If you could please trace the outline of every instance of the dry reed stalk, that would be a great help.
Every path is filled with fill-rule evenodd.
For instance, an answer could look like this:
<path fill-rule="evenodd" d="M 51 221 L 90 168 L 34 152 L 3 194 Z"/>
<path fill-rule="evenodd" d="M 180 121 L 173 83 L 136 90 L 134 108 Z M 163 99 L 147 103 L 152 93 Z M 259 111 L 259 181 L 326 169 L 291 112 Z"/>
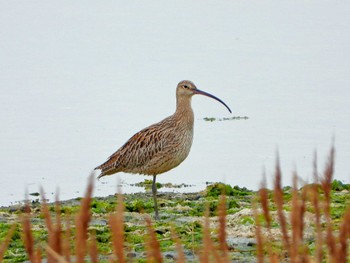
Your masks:
<path fill-rule="evenodd" d="M 218 211 L 219 231 L 218 235 L 219 245 L 219 250 L 221 253 L 221 261 L 224 262 L 229 262 L 229 253 L 227 244 L 226 239 L 226 196 L 227 195 L 223 194 L 220 197 L 220 199 L 218 207 Z"/>
<path fill-rule="evenodd" d="M 323 177 L 321 181 L 321 185 L 324 192 L 325 198 L 325 213 L 329 215 L 330 215 L 330 206 L 331 200 L 330 200 L 332 184 L 334 169 L 334 163 L 335 151 L 333 146 L 332 146 L 325 169 Z"/>
<path fill-rule="evenodd" d="M 38 247 L 35 254 L 36 262 L 37 263 L 41 263 L 42 262 L 41 249 L 39 248 Z"/>
<path fill-rule="evenodd" d="M 11 239 L 16 229 L 17 225 L 18 224 L 13 224 L 6 235 L 5 240 L 4 238 L 3 242 L 0 246 L 0 262 L 2 262 L 3 258 L 4 255 L 7 249 L 9 244 L 10 244 Z"/>
<path fill-rule="evenodd" d="M 42 197 L 42 206 L 41 210 L 45 220 L 46 228 L 47 228 L 49 237 L 52 236 L 53 229 L 53 225 L 49 211 L 49 208 L 47 204 L 45 195 L 44 191 L 42 187 L 40 187 L 40 193 Z"/>
<path fill-rule="evenodd" d="M 334 235 L 333 222 L 331 216 L 331 196 L 334 168 L 334 161 L 335 151 L 332 145 L 322 179 L 320 181 L 317 170 L 317 159 L 316 152 L 314 156 L 313 167 L 314 184 L 310 187 L 305 187 L 299 192 L 297 182 L 298 177 L 295 172 L 293 176 L 293 182 L 291 206 L 290 220 L 291 226 L 291 237 L 289 237 L 287 230 L 287 222 L 283 212 L 283 193 L 281 185 L 281 173 L 278 159 L 277 161 L 274 188 L 274 200 L 276 204 L 278 217 L 282 234 L 283 247 L 289 254 L 289 258 L 290 262 L 324 262 L 325 259 L 328 262 L 347 262 L 349 253 L 350 225 L 350 206 L 345 212 L 342 219 L 338 236 Z M 313 259 L 309 254 L 310 252 L 304 242 L 304 221 L 307 201 L 310 201 L 313 206 L 315 213 L 315 222 L 316 244 L 315 256 Z M 264 262 L 264 237 L 261 230 L 261 224 L 258 220 L 258 214 L 256 208 L 253 202 L 253 207 L 256 223 L 257 257 L 258 262 Z M 265 219 L 268 223 L 268 203 L 267 196 L 262 187 L 259 191 L 260 201 Z M 324 212 L 326 223 L 324 230 L 321 223 L 322 209 Z M 273 253 L 270 257 L 270 262 L 278 262 L 278 258 Z M 318 181 L 319 181 L 325 198 L 321 198 Z M 326 244 L 328 252 L 324 258 L 324 243 Z M 325 234 L 325 241 L 323 235 Z"/>
<path fill-rule="evenodd" d="M 175 243 L 175 244 L 177 255 L 176 262 L 179 263 L 185 263 L 186 261 L 184 252 L 182 246 L 181 242 L 178 236 L 176 235 L 174 227 L 172 225 L 171 230 L 172 239 Z"/>
<path fill-rule="evenodd" d="M 337 256 L 336 241 L 333 232 L 332 222 L 330 210 L 331 200 L 331 192 L 333 176 L 334 168 L 334 161 L 335 151 L 333 145 L 331 148 L 330 154 L 328 158 L 323 177 L 321 180 L 321 186 L 323 190 L 325 199 L 324 204 L 324 211 L 326 219 L 327 226 L 326 231 L 326 242 L 329 252 L 330 261 L 333 262 L 337 262 Z"/>
<path fill-rule="evenodd" d="M 292 228 L 292 239 L 290 251 L 290 258 L 292 263 L 297 261 L 298 257 L 299 241 L 300 232 L 299 211 L 299 200 L 297 186 L 297 177 L 295 173 L 293 176 L 292 201 L 291 206 L 290 220 Z"/>
<path fill-rule="evenodd" d="M 257 257 L 259 262 L 264 262 L 264 246 L 267 247 L 267 251 L 269 258 L 270 262 L 278 262 L 278 255 L 272 252 L 272 248 L 270 244 L 264 240 L 264 236 L 262 233 L 262 228 L 261 224 L 257 210 L 256 202 L 253 200 L 253 209 L 256 225 L 255 234 L 256 232 L 257 246 Z M 270 213 L 269 204 L 269 199 L 268 192 L 266 184 L 266 176 L 264 171 L 263 178 L 260 188 L 258 192 L 260 202 L 262 209 L 263 215 L 266 222 L 266 226 L 268 235 L 267 241 L 271 235 L 271 228 L 272 218 Z"/>
<path fill-rule="evenodd" d="M 261 224 L 259 220 L 256 205 L 254 201 L 253 203 L 253 207 L 256 225 L 256 232 L 258 244 L 257 245 L 257 254 L 259 262 L 262 262 L 264 259 L 264 244 L 267 248 L 267 251 L 269 256 L 270 262 L 277 262 L 278 258 L 276 254 L 272 252 L 272 249 L 270 244 L 265 242 L 264 239 L 261 229 Z M 269 203 L 268 192 L 266 184 L 266 176 L 264 172 L 263 175 L 263 179 L 261 183 L 261 186 L 258 192 L 264 218 L 266 222 L 266 226 L 268 234 L 268 241 L 271 234 L 271 228 L 272 218 L 269 209 Z"/>
<path fill-rule="evenodd" d="M 253 201 L 252 205 L 254 216 L 255 222 L 255 226 L 256 226 L 255 230 L 257 245 L 256 254 L 257 252 L 257 259 L 259 263 L 263 263 L 264 261 L 264 242 L 265 244 L 264 238 L 262 232 L 261 224 L 259 219 L 259 215 L 257 210 L 256 203 L 257 202 Z M 259 192 L 261 190 L 260 188 Z"/>
<path fill-rule="evenodd" d="M 209 263 L 210 261 L 211 242 L 209 230 L 209 207 L 207 204 L 206 208 L 204 221 L 203 236 L 203 250 L 200 258 L 200 262 L 203 263 Z"/>
<path fill-rule="evenodd" d="M 283 245 L 286 251 L 290 254 L 290 242 L 289 237 L 287 231 L 287 224 L 283 209 L 283 193 L 281 183 L 281 178 L 282 178 L 280 166 L 279 162 L 279 158 L 277 156 L 275 172 L 274 191 L 274 200 L 276 204 L 277 209 L 277 213 L 282 233 L 282 237 Z"/>
<path fill-rule="evenodd" d="M 146 216 L 145 219 L 148 232 L 148 239 L 146 243 L 147 244 L 146 248 L 147 254 L 147 262 L 153 263 L 154 262 L 160 263 L 164 261 L 163 260 L 161 253 L 159 241 L 157 240 L 155 232 L 150 218 Z"/>
<path fill-rule="evenodd" d="M 119 192 L 118 197 L 118 203 L 115 215 L 111 214 L 109 218 L 109 224 L 111 228 L 112 236 L 112 242 L 113 244 L 115 257 L 118 259 L 118 262 L 123 263 L 125 262 L 124 249 L 124 211 L 123 196 Z"/>
<path fill-rule="evenodd" d="M 308 257 L 309 252 L 308 248 L 304 243 L 304 235 L 305 223 L 304 219 L 306 210 L 306 206 L 308 191 L 306 190 L 302 190 L 301 193 L 301 197 L 299 209 L 299 217 L 300 229 L 299 234 L 300 232 L 299 240 L 300 238 L 300 244 L 302 245 L 301 249 L 302 259 L 303 262 L 308 262 L 310 261 L 305 261 Z"/>
<path fill-rule="evenodd" d="M 274 253 L 270 255 L 269 258 L 269 262 L 272 263 L 280 263 L 279 258 L 277 254 Z"/>
<path fill-rule="evenodd" d="M 61 226 L 59 209 L 58 198 L 58 193 L 56 196 L 56 203 L 55 207 L 56 213 L 56 219 L 57 221 L 55 225 L 52 221 L 52 219 L 49 210 L 49 206 L 48 206 L 43 188 L 41 186 L 40 190 L 42 198 L 42 206 L 41 210 L 45 220 L 46 227 L 48 231 L 48 246 L 58 254 L 61 254 Z M 54 262 L 56 261 L 52 255 L 52 254 L 48 253 L 47 255 L 47 259 L 48 263 Z"/>
<path fill-rule="evenodd" d="M 207 204 L 204 218 L 203 237 L 203 245 L 202 254 L 200 258 L 200 262 L 202 263 L 217 262 L 222 262 L 222 261 L 217 251 L 214 246 L 213 242 L 210 235 L 209 212 L 209 207 Z M 210 257 L 212 254 L 212 258 Z"/>
<path fill-rule="evenodd" d="M 314 184 L 313 184 L 311 189 L 309 193 L 311 194 L 311 201 L 313 205 L 315 213 L 316 236 L 316 254 L 315 258 L 316 262 L 322 262 L 323 254 L 323 236 L 321 226 L 321 213 L 319 201 L 319 194 L 318 190 L 319 186 L 319 178 L 317 168 L 317 154 L 316 152 L 314 153 L 313 170 Z"/>
<path fill-rule="evenodd" d="M 76 263 L 83 263 L 87 248 L 88 230 L 88 225 L 90 221 L 91 217 L 91 212 L 90 208 L 92 196 L 93 186 L 93 172 L 89 178 L 87 189 L 84 197 L 81 202 L 81 206 L 79 211 L 75 218 L 76 232 L 76 246 L 75 244 L 76 252 Z"/>
<path fill-rule="evenodd" d="M 90 255 L 91 261 L 93 263 L 98 263 L 98 251 L 96 237 L 95 233 L 94 232 L 91 236 L 89 244 L 88 249 Z"/>
<path fill-rule="evenodd" d="M 290 216 L 291 216 L 290 220 L 292 229 L 292 239 L 290 251 L 291 253 L 290 257 L 292 262 L 297 262 L 302 261 L 303 263 L 306 255 L 306 250 L 303 244 L 304 217 L 305 211 L 306 194 L 306 190 L 303 190 L 301 196 L 298 191 L 298 187 L 297 183 L 298 177 L 296 173 L 294 173 L 293 178 L 292 196 L 291 211 Z"/>
<path fill-rule="evenodd" d="M 56 249 L 57 252 L 61 255 L 62 255 L 62 248 L 63 244 L 62 234 L 63 234 L 61 218 L 61 212 L 59 198 L 59 191 L 57 190 L 56 198 L 55 202 L 55 206 L 56 222 L 54 226 L 54 242 Z"/>
<path fill-rule="evenodd" d="M 329 253 L 328 254 L 329 258 L 329 262 L 337 262 L 336 258 L 337 258 L 336 242 L 333 233 L 332 223 L 329 221 L 328 223 L 327 221 L 326 238 L 326 242 L 328 249 Z M 327 220 L 328 222 L 328 219 Z"/>
<path fill-rule="evenodd" d="M 266 177 L 264 172 L 263 176 L 263 180 L 261 184 L 261 187 L 258 192 L 259 193 L 260 201 L 262 207 L 263 213 L 263 215 L 266 221 L 268 231 L 269 231 L 270 234 L 271 228 L 271 220 L 272 222 L 271 216 L 269 212 L 269 208 L 268 191 L 266 185 Z"/>
<path fill-rule="evenodd" d="M 70 256 L 70 245 L 71 231 L 70 222 L 71 218 L 69 217 L 66 218 L 65 229 L 65 233 L 63 237 L 62 244 L 62 254 L 67 262 L 71 263 Z"/>
<path fill-rule="evenodd" d="M 23 236 L 24 245 L 28 255 L 30 262 L 34 262 L 33 263 L 37 262 L 35 254 L 34 244 L 34 240 L 33 235 L 31 230 L 30 213 L 31 210 L 29 205 L 28 200 L 25 205 L 25 213 L 22 218 Z"/>
<path fill-rule="evenodd" d="M 342 219 L 342 220 L 339 233 L 339 247 L 338 249 L 336 262 L 347 262 L 348 254 L 348 240 L 350 236 L 350 207 L 348 207 Z"/>
<path fill-rule="evenodd" d="M 47 245 L 46 247 L 47 255 L 51 255 L 54 260 L 54 262 L 63 263 L 68 263 L 63 256 L 62 256 L 55 251 L 49 246 Z"/>

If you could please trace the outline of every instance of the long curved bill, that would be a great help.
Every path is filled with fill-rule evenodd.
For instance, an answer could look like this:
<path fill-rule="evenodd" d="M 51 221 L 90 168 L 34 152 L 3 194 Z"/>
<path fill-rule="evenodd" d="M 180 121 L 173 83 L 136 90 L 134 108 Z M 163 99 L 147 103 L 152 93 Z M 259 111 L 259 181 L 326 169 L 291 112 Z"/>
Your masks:
<path fill-rule="evenodd" d="M 216 97 L 215 96 L 203 91 L 199 90 L 200 89 L 197 89 L 193 90 L 194 94 L 198 94 L 202 95 L 207 96 L 214 99 L 218 101 L 226 107 L 230 113 L 232 113 L 231 109 L 220 99 Z"/>

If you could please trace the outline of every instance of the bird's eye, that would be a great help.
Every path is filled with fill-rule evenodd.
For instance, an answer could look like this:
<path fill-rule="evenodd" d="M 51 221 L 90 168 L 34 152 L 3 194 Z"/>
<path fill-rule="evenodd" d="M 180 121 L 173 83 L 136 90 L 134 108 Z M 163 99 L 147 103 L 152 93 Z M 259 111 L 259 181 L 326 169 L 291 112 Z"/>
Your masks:
<path fill-rule="evenodd" d="M 188 89 L 189 87 L 190 86 L 184 85 L 184 88 Z"/>

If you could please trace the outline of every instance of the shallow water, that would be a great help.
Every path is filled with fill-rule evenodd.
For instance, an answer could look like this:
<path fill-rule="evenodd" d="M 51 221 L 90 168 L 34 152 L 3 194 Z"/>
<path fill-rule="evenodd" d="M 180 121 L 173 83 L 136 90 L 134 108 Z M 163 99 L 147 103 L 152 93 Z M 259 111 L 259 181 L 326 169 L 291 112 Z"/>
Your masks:
<path fill-rule="evenodd" d="M 285 184 L 290 184 L 292 171 L 296 169 L 304 181 L 311 181 L 314 150 L 318 151 L 318 161 L 322 170 L 334 136 L 336 149 L 335 178 L 349 182 L 350 170 L 347 163 L 350 159 L 350 89 L 349 66 L 350 56 L 350 18 L 347 13 L 350 3 L 336 4 L 328 2 L 310 1 L 296 5 L 272 1 L 266 3 L 239 1 L 205 5 L 198 1 L 159 4 L 158 1 L 143 3 L 111 3 L 107 4 L 74 2 L 48 3 L 21 3 L 9 2 L 1 4 L 0 25 L 2 29 L 0 56 L 1 75 L 0 80 L 0 118 L 2 126 L 0 130 L 0 152 L 1 180 L 0 205 L 6 205 L 24 198 L 25 191 L 38 192 L 40 185 L 44 187 L 48 198 L 53 198 L 58 187 L 61 200 L 83 195 L 89 172 L 101 163 L 137 131 L 173 113 L 175 106 L 175 86 L 181 79 L 192 79 L 199 88 L 218 96 L 234 110 L 232 115 L 218 102 L 202 96 L 192 97 L 196 120 L 194 141 L 190 155 L 178 168 L 158 177 L 158 182 L 187 183 L 195 186 L 183 191 L 191 191 L 205 188 L 205 182 L 220 181 L 255 189 L 259 186 L 264 169 L 271 185 L 277 150 L 280 155 Z M 124 183 L 123 192 L 129 192 L 141 190 L 127 185 L 147 178 L 139 175 L 120 174 L 96 181 L 95 195 L 104 196 L 115 192 L 118 178 Z M 221 117 L 248 116 L 247 120 L 205 122 L 204 117 Z"/>

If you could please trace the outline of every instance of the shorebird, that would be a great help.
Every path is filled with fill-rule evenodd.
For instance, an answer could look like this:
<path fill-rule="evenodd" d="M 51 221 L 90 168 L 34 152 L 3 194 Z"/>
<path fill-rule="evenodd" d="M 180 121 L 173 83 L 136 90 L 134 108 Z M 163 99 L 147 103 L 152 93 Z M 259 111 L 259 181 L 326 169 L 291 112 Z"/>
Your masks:
<path fill-rule="evenodd" d="M 157 200 L 156 176 L 174 168 L 184 161 L 189 154 L 193 139 L 194 114 L 191 105 L 191 100 L 192 96 L 198 94 L 210 97 L 220 102 L 231 112 L 230 108 L 221 100 L 213 95 L 198 89 L 192 81 L 184 80 L 177 85 L 176 94 L 176 110 L 174 114 L 157 123 L 145 128 L 134 135 L 120 148 L 108 158 L 106 162 L 96 167 L 95 170 L 99 169 L 101 172 L 98 178 L 120 172 L 148 175 L 153 176 L 152 189 L 154 203 L 155 219 L 159 219 Z"/>

